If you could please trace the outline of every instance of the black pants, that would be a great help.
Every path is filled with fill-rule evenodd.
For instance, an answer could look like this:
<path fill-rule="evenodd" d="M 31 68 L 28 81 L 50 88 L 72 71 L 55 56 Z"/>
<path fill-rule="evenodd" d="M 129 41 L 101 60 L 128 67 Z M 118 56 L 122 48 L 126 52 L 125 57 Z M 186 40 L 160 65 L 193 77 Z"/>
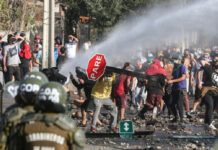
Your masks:
<path fill-rule="evenodd" d="M 7 69 L 8 69 L 7 74 L 8 72 L 8 81 L 11 81 L 12 79 L 13 74 L 14 76 L 16 81 L 20 81 L 21 78 L 20 73 L 20 68 L 17 66 L 8 66 Z"/>
<path fill-rule="evenodd" d="M 163 97 L 163 99 L 166 105 L 168 110 L 168 114 L 169 116 L 173 114 L 172 109 L 172 95 L 166 93 Z"/>
<path fill-rule="evenodd" d="M 20 74 L 22 78 L 29 72 L 30 72 L 29 67 L 30 66 L 20 66 Z"/>
<path fill-rule="evenodd" d="M 203 103 L 204 103 L 206 107 L 205 118 L 205 123 L 207 124 L 211 124 L 211 123 L 213 119 L 213 112 L 216 108 L 217 111 L 218 103 L 217 105 L 218 96 L 215 95 L 211 92 L 213 91 L 208 91 L 205 95 L 203 99 Z"/>
<path fill-rule="evenodd" d="M 172 109 L 173 115 L 174 115 L 176 119 L 178 119 L 177 110 L 178 108 L 180 120 L 184 119 L 183 118 L 183 111 L 184 97 L 182 89 L 180 90 L 176 90 L 172 91 Z"/>

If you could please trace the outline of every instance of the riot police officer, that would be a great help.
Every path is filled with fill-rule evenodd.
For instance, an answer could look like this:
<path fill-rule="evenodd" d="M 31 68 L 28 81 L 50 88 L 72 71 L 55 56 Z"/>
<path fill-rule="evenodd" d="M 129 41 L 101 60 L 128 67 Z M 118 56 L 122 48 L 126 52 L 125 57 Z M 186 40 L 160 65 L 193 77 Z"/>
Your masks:
<path fill-rule="evenodd" d="M 37 149 L 42 150 L 46 149 L 53 150 L 69 150 L 67 149 L 74 150 L 83 149 L 85 145 L 85 137 L 84 132 L 76 127 L 76 123 L 70 118 L 65 114 L 66 107 L 67 101 L 67 95 L 61 84 L 54 82 L 50 82 L 43 85 L 40 89 L 38 96 L 38 103 L 35 107 L 36 112 L 40 111 L 42 113 L 33 113 L 23 116 L 21 120 L 21 124 L 19 126 L 19 135 L 18 137 L 21 141 L 20 145 L 20 149 L 25 150 L 25 149 L 29 150 L 33 150 Z"/>
<path fill-rule="evenodd" d="M 3 116 L 2 123 L 3 124 L 0 133 L 0 149 L 2 150 L 7 148 L 8 149 L 16 149 L 15 145 L 17 145 L 17 141 L 15 139 L 14 135 L 16 132 L 16 128 L 14 128 L 20 122 L 21 117 L 26 114 L 30 112 L 34 112 L 34 105 L 36 101 L 36 96 L 41 86 L 48 81 L 47 77 L 42 73 L 38 72 L 31 72 L 26 75 L 21 83 L 20 83 L 17 96 L 15 98 L 16 104 L 13 105 L 8 108 L 5 112 Z M 12 127 L 15 129 L 12 130 Z"/>

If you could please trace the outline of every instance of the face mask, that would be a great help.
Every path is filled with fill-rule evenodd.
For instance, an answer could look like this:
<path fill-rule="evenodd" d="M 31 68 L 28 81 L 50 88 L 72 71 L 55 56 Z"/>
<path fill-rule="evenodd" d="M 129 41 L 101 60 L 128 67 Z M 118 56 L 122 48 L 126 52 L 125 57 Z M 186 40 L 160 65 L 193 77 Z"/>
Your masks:
<path fill-rule="evenodd" d="M 37 39 L 36 42 L 39 43 L 40 43 L 40 39 Z"/>
<path fill-rule="evenodd" d="M 73 42 L 73 40 L 69 40 L 69 42 Z"/>
<path fill-rule="evenodd" d="M 179 60 L 174 60 L 173 62 L 176 64 L 180 63 L 179 62 Z"/>
<path fill-rule="evenodd" d="M 218 69 L 218 65 L 214 65 L 216 66 L 213 68 Z"/>
<path fill-rule="evenodd" d="M 13 41 L 12 39 L 12 44 L 15 44 L 16 43 L 16 39 L 14 39 Z"/>
<path fill-rule="evenodd" d="M 58 40 L 56 43 L 56 44 L 61 45 L 61 42 Z"/>
<path fill-rule="evenodd" d="M 111 77 L 106 77 L 106 81 L 108 82 L 111 81 Z"/>

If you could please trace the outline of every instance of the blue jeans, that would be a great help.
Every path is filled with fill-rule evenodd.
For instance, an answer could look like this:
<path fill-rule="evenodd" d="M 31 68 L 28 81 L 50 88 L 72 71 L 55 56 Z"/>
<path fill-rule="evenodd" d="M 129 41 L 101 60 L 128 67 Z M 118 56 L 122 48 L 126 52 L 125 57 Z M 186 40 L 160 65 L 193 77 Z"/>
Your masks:
<path fill-rule="evenodd" d="M 145 91 L 145 87 L 144 86 L 142 87 L 136 87 L 136 99 L 135 97 L 137 108 L 140 108 L 140 101 L 143 100 L 144 105 L 145 103 L 145 101 L 146 97 L 147 97 L 145 92 L 143 91 Z"/>

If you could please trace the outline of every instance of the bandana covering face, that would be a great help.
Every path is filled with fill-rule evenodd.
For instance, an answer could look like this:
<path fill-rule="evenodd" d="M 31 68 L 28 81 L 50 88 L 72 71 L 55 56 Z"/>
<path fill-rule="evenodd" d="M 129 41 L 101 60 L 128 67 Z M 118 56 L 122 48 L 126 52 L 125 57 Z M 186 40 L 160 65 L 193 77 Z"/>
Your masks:
<path fill-rule="evenodd" d="M 180 64 L 178 64 L 174 63 L 173 73 L 174 72 L 182 65 Z"/>
<path fill-rule="evenodd" d="M 146 70 L 146 74 L 149 75 L 154 75 L 161 74 L 165 76 L 166 76 L 166 72 L 164 68 L 161 67 L 160 62 L 159 60 L 154 60 L 154 64 L 153 64 Z"/>

